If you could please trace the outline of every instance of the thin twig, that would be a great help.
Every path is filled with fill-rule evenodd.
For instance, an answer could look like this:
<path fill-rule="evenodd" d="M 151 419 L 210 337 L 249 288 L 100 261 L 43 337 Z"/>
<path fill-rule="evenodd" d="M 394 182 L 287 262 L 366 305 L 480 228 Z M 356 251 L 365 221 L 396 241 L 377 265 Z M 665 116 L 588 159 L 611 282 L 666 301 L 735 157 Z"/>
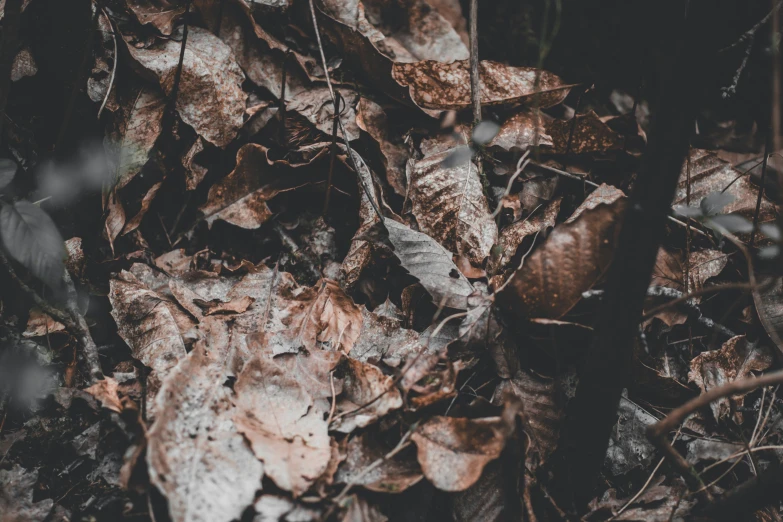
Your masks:
<path fill-rule="evenodd" d="M 687 294 L 683 294 L 679 297 L 655 307 L 644 314 L 641 321 L 648 320 L 664 310 L 671 307 L 690 300 L 696 297 L 726 290 L 736 290 L 749 291 L 754 289 L 749 283 L 726 283 L 728 284 L 717 285 L 705 287 Z"/>
<path fill-rule="evenodd" d="M 469 53 L 471 95 L 474 124 L 478 124 L 482 119 L 481 108 L 480 81 L 479 72 L 478 37 L 478 0 L 470 0 L 469 29 L 469 42 L 470 46 Z"/>
<path fill-rule="evenodd" d="M 100 365 L 97 346 L 91 336 L 88 325 L 78 309 L 78 303 L 75 288 L 69 274 L 64 270 L 64 280 L 66 287 L 66 309 L 63 310 L 54 306 L 44 299 L 33 289 L 26 284 L 18 275 L 4 254 L 0 250 L 0 263 L 4 266 L 11 277 L 23 291 L 29 294 L 37 306 L 44 312 L 65 326 L 68 330 L 77 340 L 82 347 L 82 355 L 88 369 L 91 383 L 104 378 Z"/>
<path fill-rule="evenodd" d="M 111 29 L 111 34 L 113 42 L 113 64 L 108 87 L 105 95 L 96 117 L 99 119 L 106 104 L 109 98 L 115 79 L 118 60 L 119 59 L 116 32 L 116 30 L 112 21 L 103 7 L 101 9 L 108 22 Z"/>
<path fill-rule="evenodd" d="M 531 152 L 528 149 L 518 161 L 516 170 L 509 180 L 506 189 L 503 194 L 499 199 L 497 207 L 491 216 L 494 219 L 501 211 L 503 207 L 503 199 L 509 195 L 514 182 L 530 162 L 527 158 Z"/>
<path fill-rule="evenodd" d="M 760 210 L 764 192 L 768 163 L 770 142 L 772 141 L 769 129 L 768 128 L 766 135 L 761 175 L 757 199 L 753 219 L 753 228 L 749 243 L 750 248 L 754 247 Z"/>
<path fill-rule="evenodd" d="M 339 106 L 330 77 L 326 58 L 318 25 L 314 0 L 309 0 L 311 15 L 317 42 L 327 85 L 329 91 L 333 102 L 334 112 L 337 118 L 338 124 L 343 137 L 348 154 L 349 160 L 370 203 L 380 220 L 383 224 L 384 218 L 376 204 L 369 187 L 366 186 L 361 177 L 357 162 L 349 142 L 347 133 L 342 122 L 342 118 L 339 115 Z M 369 166 L 365 163 L 365 167 L 369 170 Z"/>
<path fill-rule="evenodd" d="M 325 190 L 324 204 L 322 214 L 325 217 L 328 211 L 333 180 L 334 169 L 337 155 L 337 138 L 338 120 L 340 116 L 339 107 L 340 103 L 343 99 L 339 92 L 336 95 L 338 103 L 338 107 L 335 111 L 332 129 L 332 139 L 330 147 L 330 159 L 326 191 Z"/>

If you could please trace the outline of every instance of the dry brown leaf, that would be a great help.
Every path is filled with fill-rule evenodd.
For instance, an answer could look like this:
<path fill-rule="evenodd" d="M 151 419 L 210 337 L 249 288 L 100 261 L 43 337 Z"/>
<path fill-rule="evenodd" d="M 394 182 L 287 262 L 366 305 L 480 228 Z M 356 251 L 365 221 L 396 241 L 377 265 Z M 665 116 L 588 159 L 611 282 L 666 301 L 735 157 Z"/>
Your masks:
<path fill-rule="evenodd" d="M 14 82 L 18 81 L 25 77 L 30 77 L 35 75 L 38 71 L 37 65 L 31 51 L 28 47 L 24 47 L 17 52 L 12 64 L 11 71 L 11 80 Z"/>
<path fill-rule="evenodd" d="M 207 202 L 199 208 L 209 225 L 216 220 L 222 220 L 246 229 L 257 229 L 272 215 L 266 202 L 282 191 L 290 190 L 307 183 L 306 173 L 286 172 L 287 176 L 282 176 L 268 164 L 265 147 L 253 143 L 242 146 L 237 153 L 236 167 L 231 173 L 210 188 Z"/>
<path fill-rule="evenodd" d="M 691 149 L 689 159 L 683 165 L 676 193 L 672 206 L 686 205 L 687 193 L 687 169 L 690 168 L 690 207 L 699 207 L 701 200 L 711 194 L 724 191 L 734 197 L 734 201 L 729 203 L 718 212 L 722 214 L 737 213 L 751 220 L 753 219 L 759 188 L 750 181 L 750 176 L 739 171 L 730 164 L 709 151 L 698 149 Z M 758 223 L 763 223 L 774 221 L 776 217 L 775 206 L 765 197 L 762 201 Z"/>
<path fill-rule="evenodd" d="M 556 154 L 585 154 L 605 152 L 613 150 L 623 149 L 623 138 L 601 121 L 595 112 L 591 111 L 574 116 L 575 120 L 552 120 L 545 123 L 546 133 L 552 138 L 551 153 Z"/>
<path fill-rule="evenodd" d="M 345 501 L 347 505 L 346 510 L 341 520 L 343 522 L 388 522 L 389 520 L 381 511 L 378 507 L 370 503 L 365 499 L 354 494 L 347 498 Z"/>
<path fill-rule="evenodd" d="M 121 414 L 124 408 L 123 403 L 118 394 L 118 390 L 119 384 L 113 377 L 106 377 L 84 390 L 100 402 L 103 407 Z"/>
<path fill-rule="evenodd" d="M 372 256 L 372 244 L 361 237 L 381 220 L 374 208 L 380 208 L 379 199 L 374 189 L 375 185 L 371 173 L 360 156 L 354 150 L 353 157 L 360 173 L 357 177 L 358 190 L 360 195 L 360 203 L 359 214 L 360 224 L 352 240 L 349 250 L 344 259 L 340 268 L 346 290 L 351 291 L 359 280 L 363 271 L 370 263 Z M 366 192 L 370 192 L 372 202 Z"/>
<path fill-rule="evenodd" d="M 574 221 L 586 210 L 593 209 L 602 204 L 606 205 L 610 205 L 619 200 L 625 197 L 625 193 L 613 186 L 605 184 L 602 184 L 588 195 L 586 199 L 580 204 L 574 212 L 564 223 L 570 223 Z"/>
<path fill-rule="evenodd" d="M 182 164 L 185 169 L 186 180 L 185 178 L 186 190 L 195 190 L 207 174 L 208 169 L 199 163 L 196 158 L 199 154 L 205 150 L 206 144 L 205 140 L 200 136 L 198 136 L 191 147 L 182 157 Z"/>
<path fill-rule="evenodd" d="M 543 465 L 551 455 L 557 447 L 565 410 L 564 398 L 561 393 L 556 379 L 538 375 L 530 371 L 520 369 L 509 379 L 501 381 L 496 390 L 495 397 L 502 397 L 507 393 L 512 394 L 522 400 L 523 406 L 521 417 L 524 429 L 532 444 L 528 452 L 532 449 L 536 451 L 537 465 Z"/>
<path fill-rule="evenodd" d="M 323 409 L 319 405 L 290 373 L 260 353 L 246 364 L 235 385 L 236 392 L 234 421 L 239 431 L 249 440 L 254 453 L 264 464 L 264 471 L 280 488 L 292 492 L 295 497 L 302 495 L 327 469 L 331 458 L 330 439 L 325 418 L 327 403 L 323 401 Z"/>
<path fill-rule="evenodd" d="M 496 294 L 497 303 L 518 319 L 540 318 L 557 319 L 566 314 L 582 297 L 582 292 L 590 289 L 599 279 L 611 263 L 625 200 L 619 200 L 610 205 L 602 205 L 586 211 L 571 223 L 565 223 L 555 227 L 545 243 L 528 256 L 522 268 L 516 271 L 508 286 Z"/>
<path fill-rule="evenodd" d="M 701 290 L 708 279 L 717 276 L 725 267 L 728 261 L 728 255 L 716 250 L 693 251 L 690 255 L 689 282 L 687 290 L 684 283 L 685 273 L 684 252 L 672 253 L 660 247 L 652 275 L 651 285 L 667 287 L 686 293 Z M 671 307 L 656 315 L 660 319 L 670 326 L 684 324 L 687 319 L 687 315 Z M 701 299 L 697 297 L 693 300 L 698 303 Z"/>
<path fill-rule="evenodd" d="M 452 151 L 447 151 L 413 163 L 409 172 L 408 196 L 412 203 L 412 210 L 421 230 L 453 252 L 459 254 L 465 254 L 475 266 L 481 266 L 497 239 L 497 227 L 488 206 L 476 165 L 471 161 L 449 168 L 443 162 Z"/>
<path fill-rule="evenodd" d="M 458 343 L 459 353 L 465 351 L 469 354 L 477 354 L 487 350 L 495 363 L 496 371 L 501 378 L 507 379 L 517 372 L 519 365 L 517 354 L 517 347 L 512 338 L 507 335 L 497 317 L 492 297 L 472 296 L 469 304 L 471 308 L 459 326 L 459 338 Z"/>
<path fill-rule="evenodd" d="M 0 470 L 0 512 L 3 522 L 17 522 L 44 521 L 50 513 L 54 504 L 53 499 L 46 499 L 34 502 L 33 497 L 36 490 L 35 486 L 38 481 L 38 471 L 28 471 L 15 463 L 9 470 Z"/>
<path fill-rule="evenodd" d="M 168 302 L 156 293 L 150 290 L 131 273 L 123 270 L 117 279 L 111 279 L 109 298 L 112 308 L 111 314 L 117 324 L 118 333 L 131 349 L 132 355 L 141 362 L 152 369 L 148 389 L 150 397 L 154 397 L 160 382 L 187 353 L 180 333 L 180 329 L 171 308 L 177 305 Z"/>
<path fill-rule="evenodd" d="M 246 94 L 240 88 L 245 76 L 234 59 L 230 48 L 218 38 L 206 30 L 198 27 L 190 27 L 183 60 L 176 108 L 182 120 L 208 141 L 219 147 L 224 147 L 232 141 L 243 124 Z M 131 57 L 145 70 L 156 78 L 167 95 L 171 93 L 180 58 L 181 44 L 173 40 L 160 40 L 148 48 L 137 48 L 126 41 Z"/>
<path fill-rule="evenodd" d="M 406 165 L 410 154 L 400 138 L 395 135 L 389 128 L 386 114 L 381 106 L 367 98 L 361 98 L 357 106 L 357 115 L 356 124 L 373 138 L 379 145 L 383 158 L 387 181 L 397 194 L 404 196 L 406 192 Z"/>
<path fill-rule="evenodd" d="M 479 479 L 486 464 L 499 457 L 504 447 L 506 438 L 503 420 L 499 417 L 476 419 L 434 416 L 418 427 L 411 437 L 418 449 L 418 460 L 426 477 L 437 488 L 446 491 L 462 491 L 468 488 Z"/>
<path fill-rule="evenodd" d="M 530 112 L 524 111 L 515 114 L 508 118 L 502 125 L 496 136 L 489 143 L 488 147 L 498 147 L 507 151 L 517 151 L 524 152 L 535 142 L 536 136 L 536 117 Z M 553 146 L 552 138 L 547 134 L 543 125 L 543 120 L 538 123 L 538 144 L 543 147 L 549 146 Z"/>
<path fill-rule="evenodd" d="M 499 273 L 511 267 L 509 265 L 519 246 L 525 238 L 555 226 L 562 198 L 558 198 L 548 203 L 544 209 L 534 215 L 506 226 L 501 232 L 497 243 L 502 249 L 499 255 L 490 257 L 487 269 L 490 273 Z"/>
<path fill-rule="evenodd" d="M 53 319 L 48 315 L 36 307 L 35 307 L 30 310 L 26 328 L 22 335 L 25 337 L 40 337 L 44 336 L 65 330 L 65 326 Z"/>
<path fill-rule="evenodd" d="M 348 355 L 353 359 L 375 365 L 383 363 L 391 367 L 399 367 L 410 355 L 415 354 L 422 349 L 419 332 L 403 328 L 401 323 L 398 319 L 381 316 L 362 308 L 363 321 L 361 332 Z"/>
<path fill-rule="evenodd" d="M 753 376 L 753 372 L 760 372 L 769 368 L 773 361 L 772 355 L 766 347 L 750 343 L 746 340 L 745 336 L 736 336 L 725 342 L 721 349 L 703 352 L 692 359 L 689 375 L 689 381 L 693 382 L 704 392 L 731 382 Z M 733 418 L 738 424 L 742 422 L 742 414 L 736 410 L 744 405 L 744 394 L 718 399 L 709 404 L 716 420 L 720 421 L 733 413 Z"/>
<path fill-rule="evenodd" d="M 411 99 L 419 106 L 425 109 L 450 110 L 461 110 L 471 107 L 471 93 L 469 77 L 469 66 L 467 60 L 457 61 L 449 64 L 428 60 L 412 63 L 395 63 L 392 70 L 393 77 L 400 85 L 408 87 Z M 545 108 L 559 104 L 564 100 L 572 86 L 564 84 L 558 76 L 548 72 L 525 67 L 514 67 L 491 61 L 484 60 L 479 63 L 481 101 L 482 105 L 492 105 L 528 103 L 535 97 L 539 107 Z M 537 73 L 539 76 L 538 89 L 534 89 Z"/>
<path fill-rule="evenodd" d="M 127 5 L 142 25 L 151 24 L 162 34 L 166 36 L 171 35 L 174 25 L 185 12 L 185 6 L 182 2 L 167 0 L 126 0 Z"/>
<path fill-rule="evenodd" d="M 346 460 L 340 465 L 334 480 L 339 483 L 354 483 L 371 491 L 382 493 L 399 493 L 418 483 L 423 477 L 421 470 L 417 462 L 410 453 L 402 453 L 390 459 L 383 460 L 380 465 L 366 471 L 374 462 L 384 457 L 392 448 L 384 447 L 375 435 L 366 432 L 352 438 L 348 442 L 346 450 Z"/>
<path fill-rule="evenodd" d="M 467 299 L 474 291 L 470 283 L 454 264 L 451 258 L 451 254 L 433 239 L 427 235 L 413 230 L 402 224 L 387 218 L 384 223 L 395 252 L 402 265 L 412 276 L 417 278 L 425 289 L 430 293 L 436 306 L 445 306 L 458 309 L 467 309 Z"/>
<path fill-rule="evenodd" d="M 130 104 L 127 109 L 127 114 L 119 123 L 121 129 L 119 134 L 120 138 L 115 146 L 118 150 L 117 167 L 115 178 L 117 190 L 123 188 L 140 172 L 147 162 L 151 151 L 162 131 L 162 120 L 165 107 L 165 100 L 159 89 L 155 87 L 142 87 L 133 98 L 129 100 Z"/>
<path fill-rule="evenodd" d="M 783 351 L 783 277 L 777 276 L 767 277 L 760 283 L 759 291 L 753 293 L 755 307 L 761 322 L 768 334 L 770 338 L 777 346 L 778 350 Z"/>
<path fill-rule="evenodd" d="M 159 413 L 148 434 L 147 462 L 150 473 L 150 481 L 166 495 L 171 519 L 178 522 L 199 521 L 227 522 L 241 517 L 242 513 L 253 501 L 263 476 L 263 465 L 255 459 L 246 442 L 231 421 L 234 411 L 231 401 L 231 388 L 225 385 L 231 354 L 231 349 L 225 327 L 219 320 L 204 326 L 205 341 L 201 341 L 166 377 L 155 405 Z"/>
<path fill-rule="evenodd" d="M 334 430 L 344 433 L 351 433 L 354 429 L 365 427 L 375 422 L 393 410 L 402 407 L 402 398 L 398 389 L 394 386 L 392 377 L 384 375 L 378 368 L 370 364 L 347 358 L 344 364 L 344 374 L 343 392 L 337 400 L 337 411 L 341 413 L 351 412 L 357 410 L 356 414 L 350 414 L 342 417 L 336 422 Z M 369 403 L 375 401 L 358 411 L 358 407 Z"/>
<path fill-rule="evenodd" d="M 660 485 L 654 483 L 651 487 L 647 488 L 637 497 L 633 498 L 633 503 L 626 507 L 629 499 L 618 499 L 616 490 L 612 488 L 606 491 L 601 498 L 592 500 L 589 505 L 590 512 L 584 516 L 581 520 L 592 522 L 604 521 L 610 519 L 622 521 L 668 522 L 674 520 L 688 520 L 689 512 L 694 503 L 686 498 L 687 492 L 679 488 Z M 617 514 L 622 508 L 626 508 L 622 513 Z"/>
<path fill-rule="evenodd" d="M 150 207 L 163 183 L 162 180 L 152 185 L 144 196 L 141 202 L 141 207 L 135 216 L 126 222 L 120 234 L 121 235 L 125 235 L 137 229 Z"/>

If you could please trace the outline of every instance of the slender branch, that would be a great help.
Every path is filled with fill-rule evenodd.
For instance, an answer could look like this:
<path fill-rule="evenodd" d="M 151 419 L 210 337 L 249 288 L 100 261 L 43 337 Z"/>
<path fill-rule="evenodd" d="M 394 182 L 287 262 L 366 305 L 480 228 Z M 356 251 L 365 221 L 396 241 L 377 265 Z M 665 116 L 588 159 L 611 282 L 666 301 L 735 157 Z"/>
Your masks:
<path fill-rule="evenodd" d="M 117 41 L 117 33 L 113 22 L 103 7 L 100 8 L 106 18 L 111 29 L 111 34 L 113 42 L 113 65 L 107 90 L 96 117 L 99 119 L 103 111 L 111 93 L 114 83 L 116 74 L 117 64 L 119 59 Z"/>
<path fill-rule="evenodd" d="M 757 227 L 765 186 L 769 154 L 770 154 L 770 145 L 772 138 L 770 130 L 768 128 L 766 135 L 764 149 L 764 153 L 761 176 L 756 204 L 753 219 L 753 228 L 749 243 L 750 248 L 754 248 L 755 239 L 757 231 Z"/>
<path fill-rule="evenodd" d="M 100 365 L 97 346 L 91 336 L 88 325 L 78 309 L 77 296 L 73 282 L 68 273 L 64 270 L 64 281 L 67 289 L 66 294 L 67 298 L 65 311 L 56 307 L 43 298 L 20 278 L 4 254 L 0 250 L 0 261 L 16 284 L 25 292 L 29 294 L 39 308 L 54 319 L 63 324 L 66 328 L 77 340 L 82 347 L 82 354 L 89 372 L 91 383 L 104 378 Z"/>
<path fill-rule="evenodd" d="M 478 41 L 478 0 L 470 0 L 469 29 L 469 42 L 470 46 L 469 53 L 471 95 L 474 124 L 480 122 L 482 117 L 481 110 L 481 104 L 479 66 Z"/>

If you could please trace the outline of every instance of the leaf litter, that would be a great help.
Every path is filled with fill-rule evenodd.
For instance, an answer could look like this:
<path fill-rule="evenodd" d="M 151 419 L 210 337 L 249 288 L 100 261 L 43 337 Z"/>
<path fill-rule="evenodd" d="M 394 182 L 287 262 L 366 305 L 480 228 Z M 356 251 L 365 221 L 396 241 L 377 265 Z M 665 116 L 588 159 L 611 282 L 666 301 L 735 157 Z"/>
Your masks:
<path fill-rule="evenodd" d="M 73 303 L 97 338 L 105 378 L 91 382 L 79 366 L 80 333 L 55 310 L 2 300 L 0 338 L 5 375 L 36 376 L 27 403 L 37 405 L 55 380 L 60 387 L 49 410 L 3 413 L 13 431 L 0 439 L 0 510 L 6 520 L 58 520 L 104 512 L 107 495 L 123 495 L 128 511 L 177 521 L 286 520 L 402 520 L 406 508 L 420 518 L 443 508 L 454 520 L 498 520 L 524 511 L 525 519 L 658 520 L 685 518 L 701 500 L 688 495 L 674 467 L 656 477 L 658 453 L 644 432 L 684 399 L 773 369 L 774 357 L 766 338 L 756 334 L 756 312 L 773 342 L 779 342 L 780 278 L 762 263 L 752 302 L 732 293 L 752 274 L 727 230 L 748 245 L 759 191 L 757 181 L 710 150 L 691 148 L 672 205 L 680 215 L 670 222 L 654 268 L 645 310 L 679 299 L 642 323 L 633 351 L 634 376 L 620 401 L 602 472 L 606 485 L 586 508 L 575 508 L 559 482 L 565 451 L 562 437 L 593 323 L 646 142 L 646 123 L 607 108 L 601 95 L 568 82 L 575 76 L 491 60 L 477 62 L 483 122 L 470 121 L 471 91 L 467 22 L 458 1 L 380 0 L 314 2 L 314 17 L 323 36 L 323 63 L 305 1 L 126 0 L 99 10 L 100 37 L 85 85 L 90 102 L 101 108 L 108 165 L 99 200 L 101 238 L 92 238 L 90 229 L 63 243 L 60 220 L 17 194 L 17 163 L 7 159 L 0 181 L 0 237 L 9 260 L 30 280 L 56 290 L 74 280 Z M 772 462 L 767 449 L 782 442 L 774 388 L 720 398 L 684 423 L 680 449 L 717 496 Z M 766 247 L 779 241 L 775 203 L 763 196 L 758 207 Z M 39 54 L 25 43 L 14 82 L 37 82 Z M 68 464 L 37 463 L 24 452 L 63 447 Z M 713 473 L 746 449 L 760 460 L 747 459 L 728 477 Z M 18 404 L 17 389 L 2 387 L 0 405 Z M 26 172 L 31 164 L 17 141 L 12 150 Z"/>

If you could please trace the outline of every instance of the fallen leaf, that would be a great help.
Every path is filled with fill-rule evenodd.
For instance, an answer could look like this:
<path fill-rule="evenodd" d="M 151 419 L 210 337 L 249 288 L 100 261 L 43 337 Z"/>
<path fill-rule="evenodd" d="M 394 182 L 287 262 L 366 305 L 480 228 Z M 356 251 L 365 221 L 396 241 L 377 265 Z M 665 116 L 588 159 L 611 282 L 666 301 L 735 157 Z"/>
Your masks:
<path fill-rule="evenodd" d="M 417 354 L 422 348 L 420 334 L 416 331 L 403 328 L 400 320 L 379 315 L 362 308 L 363 319 L 361 332 L 348 354 L 352 359 L 376 365 L 383 363 L 388 366 L 396 368 L 402 364 L 408 356 Z"/>
<path fill-rule="evenodd" d="M 13 60 L 11 71 L 11 80 L 14 82 L 18 81 L 25 77 L 30 77 L 35 75 L 38 71 L 37 65 L 31 51 L 28 47 L 24 47 L 17 52 Z"/>
<path fill-rule="evenodd" d="M 386 114 L 381 106 L 369 99 L 362 97 L 357 106 L 356 124 L 373 138 L 379 145 L 383 158 L 387 181 L 397 194 L 404 196 L 406 192 L 406 167 L 409 157 L 408 151 L 402 141 L 389 127 Z"/>
<path fill-rule="evenodd" d="M 426 477 L 437 488 L 446 491 L 464 491 L 478 480 L 486 464 L 500 456 L 505 444 L 506 435 L 503 420 L 499 417 L 476 419 L 434 416 L 418 427 L 411 437 L 418 450 L 418 460 Z"/>
<path fill-rule="evenodd" d="M 627 397 L 627 392 L 620 399 L 618 410 L 618 417 L 614 428 L 611 433 L 604 464 L 615 476 L 624 474 L 636 468 L 649 464 L 656 451 L 654 446 L 648 440 L 646 434 L 646 428 L 650 425 L 655 423 L 659 420 Z"/>
<path fill-rule="evenodd" d="M 138 174 L 147 163 L 150 153 L 162 131 L 162 120 L 165 108 L 165 101 L 162 94 L 158 88 L 142 87 L 132 99 L 132 104 L 128 106 L 127 113 L 120 121 L 119 140 L 116 145 L 118 149 L 117 168 L 115 176 L 117 190 L 122 189 Z"/>
<path fill-rule="evenodd" d="M 342 518 L 342 522 L 388 522 L 389 519 L 383 514 L 377 506 L 371 504 L 364 499 L 356 495 L 352 495 L 346 499 L 347 506 L 346 511 Z"/>
<path fill-rule="evenodd" d="M 346 459 L 340 466 L 335 477 L 336 482 L 345 484 L 350 483 L 361 486 L 368 490 L 380 493 L 399 493 L 418 483 L 423 477 L 420 467 L 414 457 L 408 452 L 403 452 L 392 458 L 383 460 L 380 464 L 370 468 L 372 464 L 385 456 L 392 448 L 383 446 L 369 431 L 354 437 L 349 440 L 346 449 Z"/>
<path fill-rule="evenodd" d="M 525 152 L 530 146 L 534 145 L 536 137 L 536 119 L 535 115 L 527 111 L 523 111 L 510 116 L 501 126 L 498 132 L 488 145 L 490 147 L 497 147 L 507 151 L 514 151 Z M 538 144 L 542 147 L 553 146 L 552 138 L 547 134 L 542 121 L 538 121 Z"/>
<path fill-rule="evenodd" d="M 185 5 L 181 2 L 174 0 L 126 0 L 127 5 L 142 25 L 152 24 L 161 34 L 166 36 L 171 35 L 175 23 L 182 17 L 185 12 Z"/>
<path fill-rule="evenodd" d="M 417 232 L 402 224 L 387 218 L 384 222 L 396 255 L 404 268 L 420 281 L 422 285 L 431 295 L 436 306 L 445 306 L 458 309 L 467 309 L 467 299 L 473 292 L 473 287 L 452 261 L 451 254 L 433 239 L 424 233 Z"/>
<path fill-rule="evenodd" d="M 698 208 L 702 200 L 709 195 L 722 192 L 734 198 L 720 210 L 721 214 L 738 214 L 752 220 L 755 210 L 759 188 L 750 181 L 750 176 L 742 173 L 714 154 L 705 150 L 697 149 L 691 149 L 689 159 L 683 165 L 676 193 L 672 206 L 686 205 L 687 197 L 687 171 L 690 167 L 690 206 Z M 765 223 L 776 220 L 776 213 L 775 206 L 765 197 L 760 208 L 758 223 Z"/>
<path fill-rule="evenodd" d="M 488 206 L 476 165 L 471 161 L 450 168 L 446 166 L 445 161 L 451 151 L 447 151 L 413 163 L 409 172 L 408 198 L 412 201 L 412 210 L 421 230 L 453 252 L 466 255 L 475 266 L 481 266 L 497 239 L 497 228 Z"/>
<path fill-rule="evenodd" d="M 349 250 L 344 259 L 340 268 L 346 290 L 351 291 L 359 280 L 363 271 L 370 263 L 373 251 L 371 243 L 363 237 L 374 226 L 381 220 L 375 209 L 380 207 L 378 197 L 375 191 L 372 175 L 361 157 L 354 151 L 353 157 L 359 169 L 357 181 L 360 198 L 359 218 L 360 224 L 353 237 Z"/>
<path fill-rule="evenodd" d="M 576 220 L 584 211 L 593 209 L 602 204 L 607 205 L 611 205 L 617 201 L 622 199 L 626 196 L 622 191 L 613 186 L 605 184 L 602 184 L 588 195 L 586 199 L 580 204 L 574 212 L 564 223 L 570 223 Z"/>
<path fill-rule="evenodd" d="M 531 216 L 506 226 L 500 233 L 497 243 L 502 250 L 499 255 L 495 256 L 494 250 L 486 269 L 491 273 L 500 273 L 509 268 L 517 268 L 508 266 L 525 238 L 555 226 L 557 216 L 559 212 L 562 198 L 550 201 L 545 208 Z"/>
<path fill-rule="evenodd" d="M 760 282 L 758 291 L 753 293 L 754 302 L 760 321 L 770 338 L 776 345 L 779 351 L 783 351 L 783 277 L 777 276 L 767 276 Z"/>
<path fill-rule="evenodd" d="M 228 521 L 240 518 L 244 510 L 253 503 L 255 493 L 260 487 L 264 467 L 253 455 L 242 436 L 231 421 L 234 412 L 231 389 L 225 385 L 231 353 L 226 334 L 218 332 L 224 327 L 218 320 L 204 326 L 206 341 L 198 342 L 192 352 L 181 359 L 180 363 L 167 374 L 156 401 L 155 408 L 158 414 L 148 433 L 147 462 L 150 473 L 150 481 L 167 497 L 170 516 L 175 521 Z"/>
<path fill-rule="evenodd" d="M 25 337 L 40 337 L 44 336 L 65 330 L 65 326 L 51 318 L 51 317 L 36 307 L 33 307 L 30 311 L 25 331 L 22 335 Z"/>
<path fill-rule="evenodd" d="M 141 200 L 141 207 L 135 216 L 126 222 L 120 234 L 125 235 L 137 229 L 150 207 L 163 183 L 162 180 L 152 185 Z"/>
<path fill-rule="evenodd" d="M 557 448 L 565 412 L 565 399 L 557 379 L 541 376 L 531 371 L 519 369 L 509 378 L 501 381 L 495 392 L 495 397 L 502 397 L 506 393 L 512 394 L 520 399 L 523 405 L 521 416 L 524 430 L 532 443 L 531 448 L 536 450 L 537 465 L 543 465 Z"/>
<path fill-rule="evenodd" d="M 565 223 L 555 227 L 545 242 L 528 256 L 522 268 L 516 271 L 509 284 L 496 295 L 496 302 L 518 319 L 540 318 L 557 319 L 566 314 L 582 297 L 582 292 L 588 290 L 598 281 L 611 262 L 624 204 L 622 199 L 610 205 L 601 205 L 586 211 L 571 223 Z"/>
<path fill-rule="evenodd" d="M 190 27 L 182 65 L 181 79 L 177 96 L 176 108 L 182 120 L 208 141 L 219 147 L 224 147 L 233 140 L 243 123 L 246 95 L 240 87 L 245 76 L 234 59 L 230 48 L 218 38 L 206 30 L 198 27 Z M 155 76 L 167 95 L 171 95 L 181 50 L 181 43 L 173 40 L 160 40 L 148 48 L 136 48 L 126 40 L 127 48 L 132 58 L 149 73 Z"/>
<path fill-rule="evenodd" d="M 691 369 L 688 376 L 690 381 L 694 383 L 704 392 L 731 382 L 753 376 L 753 372 L 760 372 L 769 368 L 773 361 L 772 355 L 766 347 L 750 343 L 746 340 L 745 336 L 737 336 L 726 341 L 720 349 L 703 352 L 691 360 Z M 709 404 L 715 418 L 718 422 L 731 415 L 739 425 L 743 418 L 742 413 L 737 410 L 744 405 L 744 394 L 740 394 L 715 400 Z"/>
<path fill-rule="evenodd" d="M 195 190 L 203 180 L 209 170 L 197 161 L 197 156 L 201 154 L 206 148 L 206 141 L 200 136 L 198 136 L 191 147 L 182 157 L 182 164 L 186 171 L 186 177 L 185 182 L 187 191 Z"/>
<path fill-rule="evenodd" d="M 551 153 L 556 154 L 585 154 L 606 152 L 623 149 L 623 138 L 601 121 L 595 112 L 591 110 L 586 113 L 575 115 L 573 120 L 551 120 L 545 123 L 546 133 L 552 138 Z"/>
<path fill-rule="evenodd" d="M 246 229 L 257 229 L 273 215 L 265 203 L 281 192 L 291 190 L 308 182 L 307 173 L 287 172 L 288 176 L 280 176 L 278 172 L 271 168 L 267 161 L 267 148 L 256 144 L 246 144 L 237 151 L 236 168 L 223 179 L 212 186 L 209 191 L 207 202 L 199 208 L 209 225 L 216 220 L 222 220 Z"/>
<path fill-rule="evenodd" d="M 448 64 L 430 60 L 424 60 L 414 63 L 395 63 L 392 69 L 393 78 L 401 85 L 408 87 L 411 99 L 423 109 L 451 110 L 460 110 L 469 108 L 471 104 L 471 95 L 469 75 L 469 65 L 467 60 L 456 61 Z M 535 98 L 539 107 L 546 108 L 559 104 L 564 100 L 572 86 L 564 84 L 559 77 L 549 72 L 526 67 L 514 67 L 491 61 L 484 60 L 479 62 L 479 67 L 481 102 L 484 106 L 530 103 Z M 535 87 L 537 74 L 539 78 L 537 88 Z"/>
<path fill-rule="evenodd" d="M 123 403 L 118 394 L 118 383 L 113 377 L 105 377 L 104 379 L 97 382 L 84 390 L 100 402 L 102 407 L 118 413 L 122 412 L 124 408 Z"/>
<path fill-rule="evenodd" d="M 0 510 L 3 522 L 43 521 L 50 513 L 55 502 L 51 499 L 45 499 L 34 503 L 33 498 L 35 491 L 35 486 L 38 481 L 38 472 L 26 470 L 16 463 L 9 470 L 0 470 Z"/>
<path fill-rule="evenodd" d="M 275 363 L 259 354 L 246 364 L 234 387 L 236 392 L 234 421 L 238 429 L 249 441 L 254 453 L 264 464 L 265 473 L 281 488 L 299 497 L 327 470 L 331 455 L 330 442 L 325 418 L 326 410 L 321 408 L 295 378 Z"/>
<path fill-rule="evenodd" d="M 590 522 L 610 519 L 622 521 L 668 522 L 674 520 L 689 520 L 689 513 L 695 502 L 687 500 L 685 491 L 680 488 L 655 484 L 643 491 L 639 496 L 632 499 L 618 499 L 616 490 L 612 488 L 606 491 L 600 499 L 596 498 L 589 505 L 590 512 L 581 519 Z M 627 508 L 628 500 L 634 500 Z M 624 508 L 622 513 L 616 514 Z"/>
<path fill-rule="evenodd" d="M 481 476 L 470 488 L 450 495 L 452 503 L 452 510 L 455 522 L 498 522 L 507 520 L 506 504 L 508 496 L 505 490 L 507 482 L 504 478 L 503 469 L 499 461 L 492 461 L 485 467 Z"/>
<path fill-rule="evenodd" d="M 394 387 L 392 377 L 384 375 L 378 368 L 368 363 L 364 363 L 349 358 L 345 360 L 343 368 L 345 373 L 344 378 L 343 391 L 337 402 L 337 411 L 342 414 L 357 410 L 356 413 L 346 415 L 340 418 L 335 425 L 334 430 L 344 433 L 349 433 L 356 429 L 365 427 L 375 422 L 391 411 L 402 407 L 402 398 L 398 389 Z"/>

